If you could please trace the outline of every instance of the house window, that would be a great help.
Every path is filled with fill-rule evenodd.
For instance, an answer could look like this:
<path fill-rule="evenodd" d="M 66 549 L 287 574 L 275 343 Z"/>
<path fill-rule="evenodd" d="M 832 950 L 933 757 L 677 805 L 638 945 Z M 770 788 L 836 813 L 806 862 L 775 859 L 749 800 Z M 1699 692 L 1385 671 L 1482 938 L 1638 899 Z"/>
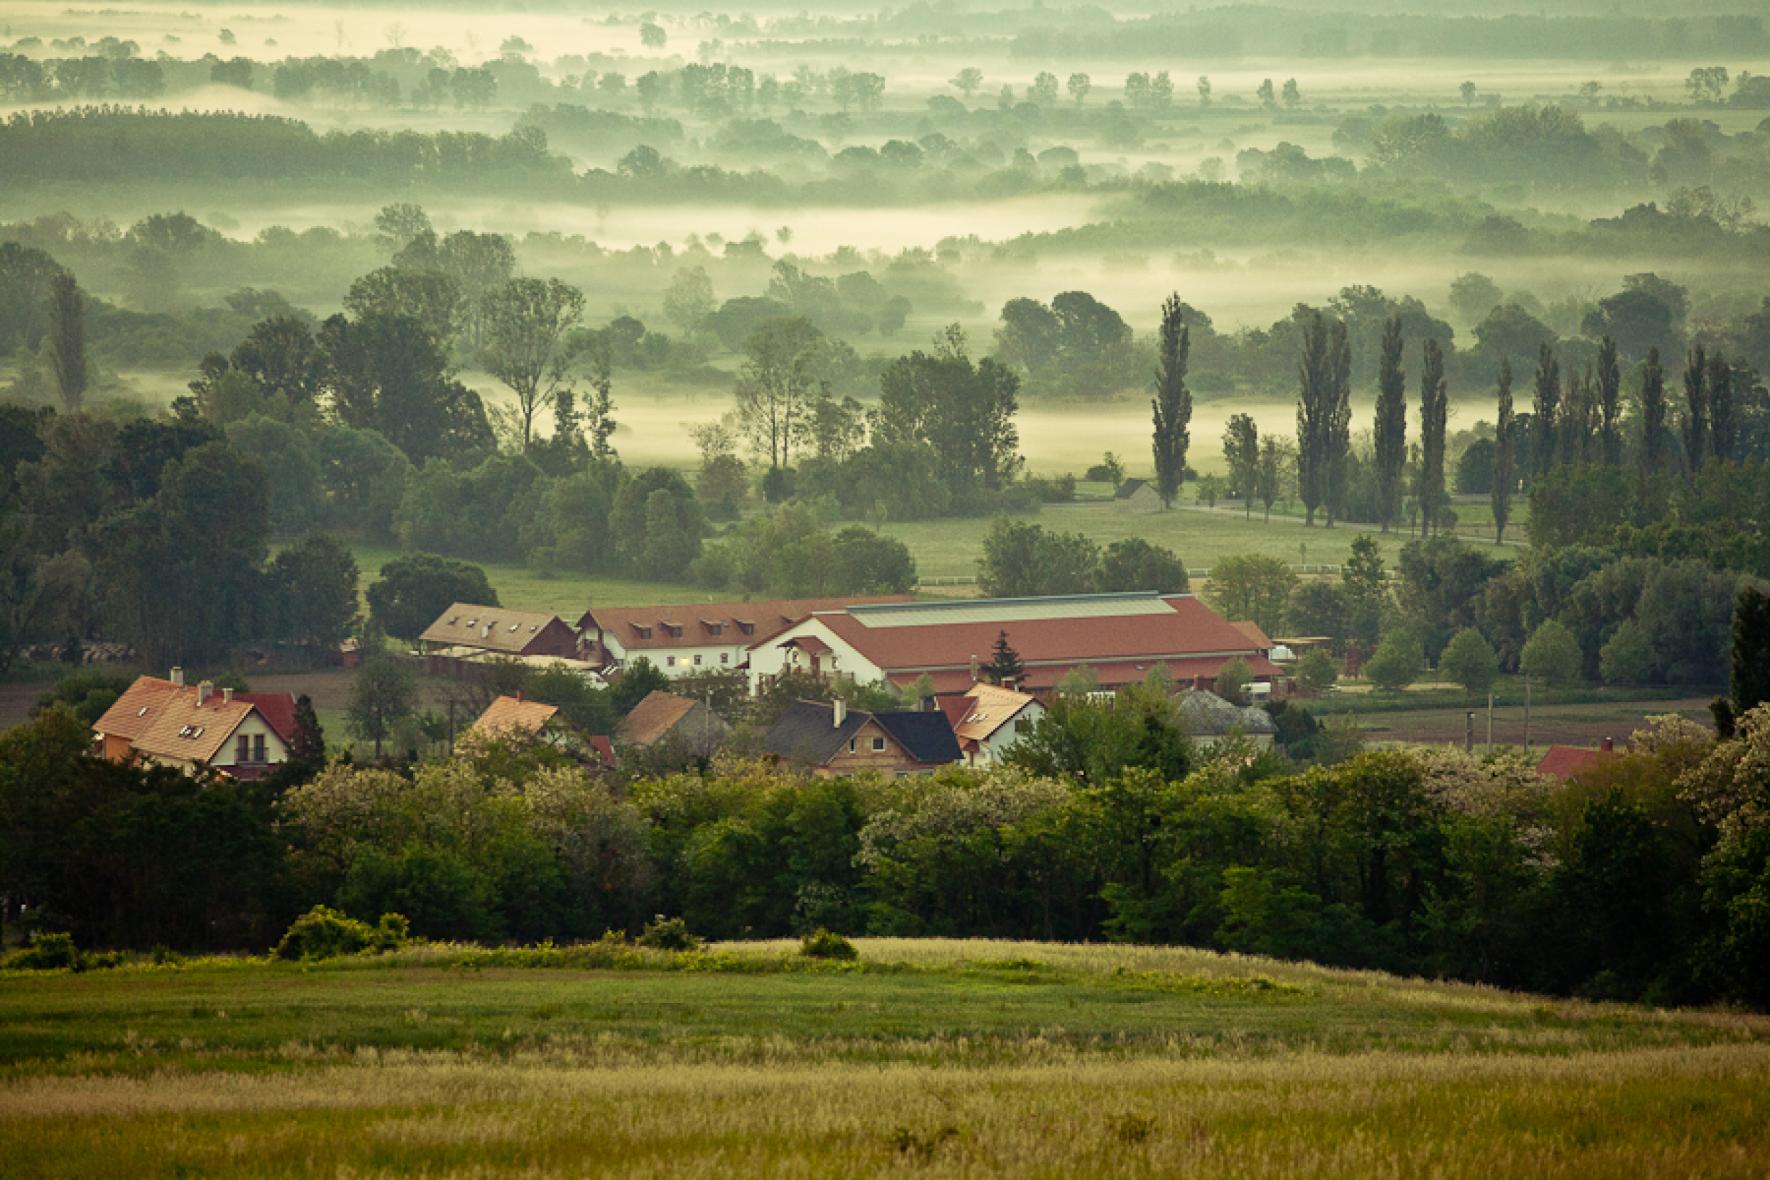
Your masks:
<path fill-rule="evenodd" d="M 253 737 L 253 761 L 262 764 L 267 762 L 265 735 L 256 733 Z"/>
<path fill-rule="evenodd" d="M 720 661 L 722 665 L 728 665 L 730 660 L 730 652 L 722 652 L 720 655 Z"/>
<path fill-rule="evenodd" d="M 666 665 L 673 668 L 676 664 L 676 657 L 672 655 L 666 657 Z"/>
<path fill-rule="evenodd" d="M 235 757 L 237 763 L 246 763 L 249 759 L 249 739 L 247 735 L 242 733 L 237 736 Z"/>
<path fill-rule="evenodd" d="M 697 653 L 693 657 L 693 662 L 694 666 L 698 667 L 702 665 L 703 661 L 702 655 Z"/>
<path fill-rule="evenodd" d="M 857 750 L 857 743 L 856 739 L 851 738 L 848 743 L 848 751 L 854 754 Z"/>
<path fill-rule="evenodd" d="M 871 749 L 875 752 L 883 752 L 886 748 L 886 742 L 884 738 L 876 736 L 871 739 Z"/>

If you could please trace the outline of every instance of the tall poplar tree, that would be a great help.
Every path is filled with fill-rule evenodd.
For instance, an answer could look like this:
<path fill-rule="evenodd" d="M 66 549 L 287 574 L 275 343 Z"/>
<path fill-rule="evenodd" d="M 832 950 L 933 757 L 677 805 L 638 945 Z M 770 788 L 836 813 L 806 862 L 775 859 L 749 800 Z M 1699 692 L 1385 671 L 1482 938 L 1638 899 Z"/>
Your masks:
<path fill-rule="evenodd" d="M 1330 326 L 1329 364 L 1328 368 L 1330 383 L 1325 456 L 1327 477 L 1324 500 L 1327 527 L 1331 528 L 1344 503 L 1351 436 L 1350 378 L 1351 354 L 1347 326 L 1343 320 L 1335 319 Z"/>
<path fill-rule="evenodd" d="M 51 282 L 48 334 L 52 366 L 61 399 L 66 410 L 73 414 L 81 409 L 88 384 L 88 373 L 85 343 L 85 301 L 73 275 L 64 271 L 55 275 Z"/>
<path fill-rule="evenodd" d="M 1305 329 L 1299 368 L 1299 392 L 1297 426 L 1297 469 L 1299 497 L 1304 505 L 1306 527 L 1313 526 L 1315 513 L 1328 491 L 1327 444 L 1333 397 L 1329 334 L 1326 321 L 1320 312 L 1314 312 Z"/>
<path fill-rule="evenodd" d="M 1189 332 L 1183 321 L 1183 305 L 1175 292 L 1163 304 L 1159 349 L 1159 366 L 1156 378 L 1156 396 L 1152 399 L 1153 447 L 1157 490 L 1165 508 L 1170 508 L 1179 493 L 1183 479 L 1189 442 L 1189 426 L 1192 409 L 1191 396 L 1185 382 L 1189 351 Z"/>
<path fill-rule="evenodd" d="M 1514 430 L 1514 413 L 1511 387 L 1513 377 L 1509 360 L 1502 358 L 1498 381 L 1498 397 L 1493 478 L 1491 497 L 1492 510 L 1496 531 L 1496 544 L 1502 542 L 1504 531 L 1509 519 L 1510 502 L 1515 475 Z"/>
<path fill-rule="evenodd" d="M 1447 420 L 1447 398 L 1442 351 L 1437 339 L 1429 338 L 1424 343 L 1421 395 L 1422 460 L 1419 497 L 1422 537 L 1429 535 L 1435 526 L 1439 507 L 1445 495 L 1445 436 Z"/>
<path fill-rule="evenodd" d="M 1689 469 L 1694 472 L 1701 468 L 1708 449 L 1708 425 L 1709 409 L 1707 391 L 1707 375 L 1704 349 L 1699 345 L 1688 353 L 1684 381 L 1686 396 L 1686 412 L 1684 424 L 1684 440 Z"/>
<path fill-rule="evenodd" d="M 1641 392 L 1642 432 L 1642 468 L 1645 475 L 1656 474 L 1661 468 L 1665 459 L 1667 408 L 1664 384 L 1664 373 L 1658 348 L 1651 348 L 1644 363 Z"/>
<path fill-rule="evenodd" d="M 1381 529 L 1386 532 L 1400 514 L 1402 495 L 1402 470 L 1406 460 L 1406 386 L 1403 365 L 1404 342 L 1401 318 L 1397 315 L 1389 320 L 1385 326 L 1381 352 L 1374 431 L 1374 461 Z"/>
<path fill-rule="evenodd" d="M 1718 353 L 1709 360 L 1707 371 L 1707 400 L 1712 454 L 1718 459 L 1725 461 L 1733 458 L 1737 446 L 1738 424 L 1734 397 L 1732 368 L 1723 355 Z"/>
<path fill-rule="evenodd" d="M 1602 339 L 1598 361 L 1597 384 L 1602 460 L 1607 466 L 1619 466 L 1622 460 L 1620 373 L 1615 342 L 1611 337 L 1607 336 Z"/>
<path fill-rule="evenodd" d="M 1555 464 L 1557 447 L 1560 392 L 1559 365 L 1550 346 L 1546 342 L 1540 345 L 1535 381 L 1532 427 L 1532 449 L 1533 473 L 1540 476 L 1547 473 Z"/>

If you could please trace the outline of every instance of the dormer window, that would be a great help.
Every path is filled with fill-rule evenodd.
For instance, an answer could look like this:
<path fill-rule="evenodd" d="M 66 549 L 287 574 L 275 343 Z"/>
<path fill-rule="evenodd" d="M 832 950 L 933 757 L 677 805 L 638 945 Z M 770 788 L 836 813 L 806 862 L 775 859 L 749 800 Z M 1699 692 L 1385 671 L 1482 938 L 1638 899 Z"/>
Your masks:
<path fill-rule="evenodd" d="M 747 636 L 755 633 L 755 625 L 753 621 L 740 619 L 735 621 L 737 626 L 741 633 Z"/>

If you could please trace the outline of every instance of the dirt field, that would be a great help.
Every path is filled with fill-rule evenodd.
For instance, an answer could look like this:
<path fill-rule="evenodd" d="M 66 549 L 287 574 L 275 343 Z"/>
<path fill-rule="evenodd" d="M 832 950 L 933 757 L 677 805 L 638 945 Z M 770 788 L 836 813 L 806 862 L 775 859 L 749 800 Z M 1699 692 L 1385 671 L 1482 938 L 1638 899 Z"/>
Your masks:
<path fill-rule="evenodd" d="M 1536 706 L 1531 709 L 1529 739 L 1532 749 L 1542 749 L 1552 744 L 1595 746 L 1608 736 L 1620 744 L 1651 715 L 1677 713 L 1707 725 L 1711 721 L 1708 697 L 1692 697 L 1673 700 Z M 1403 712 L 1370 714 L 1361 718 L 1368 741 L 1437 744 L 1460 744 L 1465 739 L 1465 709 L 1438 708 Z M 1496 745 L 1519 745 L 1525 741 L 1524 711 L 1520 706 L 1494 709 L 1493 740 Z M 1475 711 L 1475 742 L 1477 751 L 1485 748 L 1488 733 L 1486 709 Z M 1324 719 L 1330 714 L 1325 702 L 1311 702 L 1312 711 Z"/>

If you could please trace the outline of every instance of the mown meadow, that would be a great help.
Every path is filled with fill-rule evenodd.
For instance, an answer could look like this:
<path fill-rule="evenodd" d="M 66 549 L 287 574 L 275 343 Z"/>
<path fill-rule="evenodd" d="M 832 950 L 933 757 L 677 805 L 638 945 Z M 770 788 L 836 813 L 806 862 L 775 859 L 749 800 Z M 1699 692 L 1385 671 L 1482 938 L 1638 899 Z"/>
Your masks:
<path fill-rule="evenodd" d="M 731 944 L 682 953 L 587 947 L 500 951 L 431 946 L 302 966 L 249 959 L 0 977 L 0 1150 L 12 1175 L 833 1175 L 1409 1175 L 1476 1176 L 1759 1175 L 1770 1140 L 1770 1024 L 1762 1017 L 1589 1004 L 1178 949 L 863 938 L 858 963 L 807 961 L 788 943 Z"/>

